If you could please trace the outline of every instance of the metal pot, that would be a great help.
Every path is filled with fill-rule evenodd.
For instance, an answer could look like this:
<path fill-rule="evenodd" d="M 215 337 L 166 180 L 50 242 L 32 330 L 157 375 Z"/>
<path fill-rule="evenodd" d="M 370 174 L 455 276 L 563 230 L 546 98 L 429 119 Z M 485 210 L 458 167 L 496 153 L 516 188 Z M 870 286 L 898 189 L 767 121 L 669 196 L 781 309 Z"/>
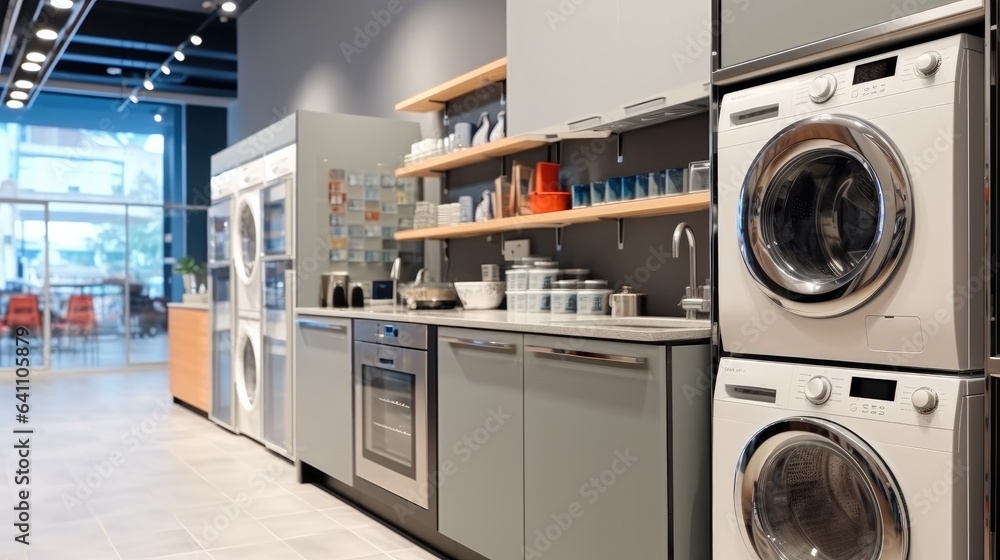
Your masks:
<path fill-rule="evenodd" d="M 634 293 L 632 286 L 624 285 L 621 293 L 612 294 L 610 297 L 610 305 L 612 312 L 612 317 L 634 317 L 646 315 L 646 308 L 647 294 L 643 293 Z"/>

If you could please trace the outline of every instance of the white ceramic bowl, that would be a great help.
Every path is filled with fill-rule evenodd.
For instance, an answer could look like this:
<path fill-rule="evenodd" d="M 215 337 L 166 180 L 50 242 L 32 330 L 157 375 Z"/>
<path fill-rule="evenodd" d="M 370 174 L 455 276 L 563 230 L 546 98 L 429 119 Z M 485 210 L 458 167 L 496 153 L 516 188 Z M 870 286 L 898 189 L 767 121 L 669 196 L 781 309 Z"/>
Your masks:
<path fill-rule="evenodd" d="M 485 310 L 498 308 L 504 300 L 506 283 L 504 282 L 455 282 L 454 286 L 465 310 Z"/>

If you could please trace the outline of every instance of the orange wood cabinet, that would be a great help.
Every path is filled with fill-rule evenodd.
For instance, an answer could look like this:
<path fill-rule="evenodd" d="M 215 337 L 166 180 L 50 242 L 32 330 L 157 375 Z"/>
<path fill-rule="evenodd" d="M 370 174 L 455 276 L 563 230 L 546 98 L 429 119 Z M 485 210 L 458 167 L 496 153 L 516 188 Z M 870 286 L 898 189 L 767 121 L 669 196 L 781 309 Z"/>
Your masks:
<path fill-rule="evenodd" d="M 172 396 L 202 411 L 208 412 L 209 404 L 210 365 L 209 346 L 209 314 L 207 308 L 203 309 L 171 306 L 168 311 L 169 339 L 169 388 Z"/>

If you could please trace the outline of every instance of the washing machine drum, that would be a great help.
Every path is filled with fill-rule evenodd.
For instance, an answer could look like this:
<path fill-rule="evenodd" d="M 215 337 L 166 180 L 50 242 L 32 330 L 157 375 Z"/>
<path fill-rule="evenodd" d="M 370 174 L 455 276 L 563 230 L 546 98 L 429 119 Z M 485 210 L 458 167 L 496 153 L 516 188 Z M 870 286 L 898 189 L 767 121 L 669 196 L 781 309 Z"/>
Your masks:
<path fill-rule="evenodd" d="M 258 249 L 257 246 L 257 219 L 253 211 L 250 206 L 246 201 L 242 201 L 240 205 L 238 226 L 239 238 L 239 252 L 241 264 L 238 268 L 240 275 L 245 281 L 249 279 L 253 273 L 256 266 Z"/>
<path fill-rule="evenodd" d="M 748 545 L 762 560 L 904 560 L 907 555 L 907 520 L 896 482 L 879 457 L 854 435 L 835 425 L 821 420 L 799 418 L 772 424 L 757 434 L 746 448 L 741 458 L 735 493 L 741 531 Z"/>
<path fill-rule="evenodd" d="M 755 158 L 742 185 L 737 215 L 738 241 L 746 265 L 753 278 L 768 297 L 790 311 L 804 316 L 827 317 L 848 313 L 873 297 L 885 284 L 896 267 L 908 238 L 912 215 L 909 178 L 902 158 L 888 137 L 871 124 L 849 116 L 823 115 L 798 121 L 775 135 Z"/>

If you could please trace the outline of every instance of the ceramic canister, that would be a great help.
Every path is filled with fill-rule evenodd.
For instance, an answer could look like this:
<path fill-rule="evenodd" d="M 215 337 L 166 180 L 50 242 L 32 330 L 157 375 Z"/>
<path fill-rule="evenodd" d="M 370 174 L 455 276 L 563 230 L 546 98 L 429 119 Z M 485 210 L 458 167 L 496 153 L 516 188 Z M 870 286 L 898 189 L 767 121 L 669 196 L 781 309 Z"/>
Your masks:
<path fill-rule="evenodd" d="M 609 311 L 609 297 L 613 290 L 607 289 L 585 289 L 577 291 L 577 313 L 587 315 L 606 315 Z"/>
<path fill-rule="evenodd" d="M 552 268 L 536 268 L 528 270 L 528 290 L 546 290 L 551 289 L 558 276 L 558 269 Z"/>
<path fill-rule="evenodd" d="M 527 294 L 523 291 L 506 291 L 508 312 L 519 313 L 525 313 L 527 310 Z"/>
<path fill-rule="evenodd" d="M 572 314 L 577 312 L 577 290 L 571 289 L 556 289 L 551 292 L 551 312 L 554 314 Z"/>
<path fill-rule="evenodd" d="M 551 300 L 552 292 L 549 290 L 529 290 L 525 292 L 527 299 L 527 313 L 548 313 L 551 309 Z"/>
<path fill-rule="evenodd" d="M 509 270 L 505 271 L 508 290 L 512 292 L 524 291 L 524 290 L 528 289 L 528 270 L 523 268 L 514 268 Z"/>

